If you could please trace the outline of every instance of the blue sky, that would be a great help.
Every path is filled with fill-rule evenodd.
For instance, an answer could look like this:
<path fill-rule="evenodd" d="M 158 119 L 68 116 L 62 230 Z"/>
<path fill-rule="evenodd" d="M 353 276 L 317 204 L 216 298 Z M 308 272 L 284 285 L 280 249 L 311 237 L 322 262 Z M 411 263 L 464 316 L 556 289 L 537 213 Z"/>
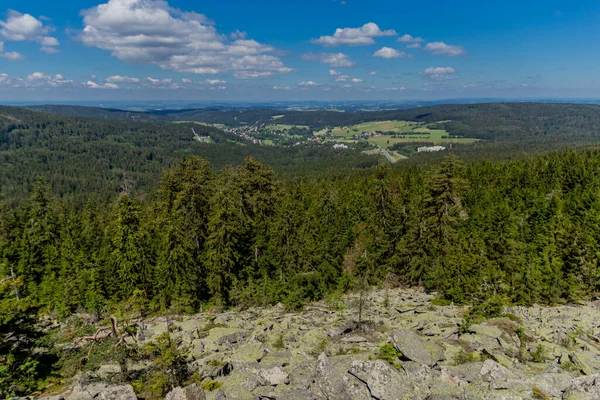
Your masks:
<path fill-rule="evenodd" d="M 186 0 L 64 0 L 58 1 L 4 0 L 0 15 L 0 101 L 141 100 L 273 100 L 430 99 L 501 97 L 510 98 L 571 97 L 598 98 L 600 91 L 600 52 L 600 2 L 584 0 L 573 2 L 546 0 L 487 2 L 481 1 L 323 0 L 283 1 L 253 0 L 190 1 Z"/>

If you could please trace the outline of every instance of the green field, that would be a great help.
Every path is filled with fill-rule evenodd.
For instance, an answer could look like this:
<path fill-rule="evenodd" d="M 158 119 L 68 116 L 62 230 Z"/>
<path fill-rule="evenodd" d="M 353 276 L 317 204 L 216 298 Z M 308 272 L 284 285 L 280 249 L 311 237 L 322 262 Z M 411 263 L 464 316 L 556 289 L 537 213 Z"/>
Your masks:
<path fill-rule="evenodd" d="M 303 125 L 293 125 L 277 124 L 273 124 L 271 125 L 267 125 L 264 129 L 271 130 L 277 130 L 284 131 L 292 129 L 294 127 L 302 129 L 309 129 L 309 126 Z"/>
<path fill-rule="evenodd" d="M 442 144 L 455 143 L 470 144 L 480 140 L 472 138 L 448 138 L 448 131 L 441 129 L 430 129 L 428 124 L 406 121 L 375 121 L 356 125 L 349 127 L 338 127 L 330 129 L 324 129 L 314 134 L 320 136 L 330 134 L 334 136 L 338 142 L 353 142 L 349 138 L 355 135 L 359 135 L 365 132 L 369 133 L 384 132 L 394 132 L 396 135 L 382 135 L 369 137 L 367 141 L 385 148 L 397 143 L 406 143 L 425 142 L 433 144 Z M 402 137 L 393 137 L 395 136 L 404 136 Z"/>
<path fill-rule="evenodd" d="M 315 133 L 316 136 L 322 136 L 328 134 L 331 130 L 331 134 L 336 137 L 350 137 L 357 134 L 362 134 L 363 132 L 374 133 L 378 131 L 385 132 L 405 133 L 411 131 L 415 126 L 419 126 L 419 123 L 407 121 L 375 121 L 354 125 L 350 127 L 337 127 L 330 129 L 324 129 Z"/>

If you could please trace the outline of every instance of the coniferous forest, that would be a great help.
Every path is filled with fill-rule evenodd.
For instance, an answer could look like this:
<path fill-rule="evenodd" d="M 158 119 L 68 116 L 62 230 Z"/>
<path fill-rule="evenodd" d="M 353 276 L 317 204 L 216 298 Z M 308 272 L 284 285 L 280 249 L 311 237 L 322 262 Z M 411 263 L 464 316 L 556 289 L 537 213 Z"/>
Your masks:
<path fill-rule="evenodd" d="M 560 151 L 510 162 L 468 161 L 451 154 L 440 162 L 397 169 L 384 165 L 343 174 L 322 174 L 294 177 L 281 176 L 270 167 L 249 155 L 241 163 L 214 169 L 206 158 L 186 155 L 163 172 L 153 196 L 141 198 L 132 195 L 123 184 L 121 193 L 103 197 L 91 196 L 84 201 L 65 200 L 53 190 L 46 176 L 37 177 L 26 197 L 0 203 L 0 394 L 15 383 L 30 385 L 46 364 L 32 351 L 38 332 L 33 321 L 45 313 L 62 319 L 74 313 L 86 313 L 102 317 L 118 309 L 137 308 L 149 313 L 192 313 L 209 308 L 250 307 L 281 303 L 289 310 L 298 310 L 306 303 L 334 293 L 346 293 L 365 281 L 374 286 L 391 281 L 396 285 L 419 286 L 438 294 L 440 303 L 471 304 L 484 309 L 495 304 L 554 304 L 593 298 L 598 293 L 600 268 L 600 150 Z"/>

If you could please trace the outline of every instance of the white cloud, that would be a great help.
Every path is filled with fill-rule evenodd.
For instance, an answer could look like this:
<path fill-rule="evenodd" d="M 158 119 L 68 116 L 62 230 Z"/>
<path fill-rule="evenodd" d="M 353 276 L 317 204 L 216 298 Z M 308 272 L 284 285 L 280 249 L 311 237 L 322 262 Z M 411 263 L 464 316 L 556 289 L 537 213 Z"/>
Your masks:
<path fill-rule="evenodd" d="M 311 42 L 316 44 L 320 44 L 328 47 L 342 45 L 369 45 L 374 43 L 374 37 L 391 36 L 395 36 L 397 33 L 393 30 L 389 30 L 381 31 L 377 24 L 370 22 L 359 28 L 337 28 L 333 36 L 322 36 L 317 39 L 312 39 Z"/>
<path fill-rule="evenodd" d="M 351 88 L 352 86 L 353 85 L 346 84 L 341 86 L 343 88 Z"/>
<path fill-rule="evenodd" d="M 43 74 L 45 73 L 38 72 L 34 72 L 27 77 L 27 80 L 31 81 L 40 80 L 45 80 L 50 79 L 50 76 Z"/>
<path fill-rule="evenodd" d="M 369 76 L 373 76 L 377 75 L 377 72 L 375 71 L 371 71 L 369 74 Z"/>
<path fill-rule="evenodd" d="M 423 38 L 419 37 L 414 37 L 408 34 L 406 34 L 398 38 L 397 42 L 408 43 L 417 43 L 422 42 L 425 40 Z"/>
<path fill-rule="evenodd" d="M 116 84 L 112 83 L 108 83 L 102 84 L 102 85 L 92 81 L 87 81 L 86 84 L 89 88 L 96 89 L 117 89 L 119 88 Z"/>
<path fill-rule="evenodd" d="M 331 69 L 329 71 L 329 75 L 332 76 L 336 76 L 340 74 L 338 71 Z"/>
<path fill-rule="evenodd" d="M 388 87 L 381 90 L 386 91 L 404 91 L 405 89 L 405 87 Z"/>
<path fill-rule="evenodd" d="M 53 76 L 48 75 L 41 72 L 34 72 L 26 77 L 25 79 L 21 78 L 17 78 L 18 84 L 17 82 L 18 87 L 27 87 L 31 88 L 48 86 L 55 87 L 73 83 L 73 81 L 65 79 L 62 74 L 56 74 Z"/>
<path fill-rule="evenodd" d="M 154 64 L 166 70 L 199 74 L 213 74 L 233 72 L 236 77 L 244 79 L 289 73 L 293 70 L 286 66 L 278 56 L 269 53 L 275 53 L 275 48 L 246 38 L 241 32 L 235 32 L 233 40 L 219 33 L 211 22 L 204 15 L 193 12 L 186 12 L 173 8 L 164 0 L 111 0 L 83 12 L 85 27 L 78 37 L 85 45 L 110 51 L 112 55 L 127 63 Z"/>
<path fill-rule="evenodd" d="M 434 55 L 438 55 L 457 56 L 466 54 L 466 52 L 462 46 L 448 45 L 443 42 L 431 42 L 426 45 L 424 49 L 430 52 Z"/>
<path fill-rule="evenodd" d="M 287 86 L 273 86 L 272 89 L 275 90 L 291 90 L 291 87 Z"/>
<path fill-rule="evenodd" d="M 363 81 L 362 79 L 358 78 L 353 78 L 352 77 L 351 82 L 356 83 L 362 83 Z"/>
<path fill-rule="evenodd" d="M 420 74 L 427 79 L 439 81 L 456 79 L 457 78 L 454 74 L 455 72 L 454 68 L 450 67 L 429 67 Z"/>
<path fill-rule="evenodd" d="M 409 44 L 405 47 L 412 49 L 417 48 L 421 48 L 421 44 L 417 43 L 413 43 Z"/>
<path fill-rule="evenodd" d="M 5 58 L 11 61 L 16 61 L 21 60 L 25 58 L 22 54 L 15 52 L 5 52 L 4 49 L 4 42 L 0 41 L 0 56 L 1 58 Z"/>
<path fill-rule="evenodd" d="M 375 57 L 379 57 L 387 59 L 398 58 L 409 58 L 410 56 L 405 53 L 389 47 L 384 47 L 374 53 L 373 56 Z"/>
<path fill-rule="evenodd" d="M 0 76 L 0 84 L 4 83 L 8 81 L 8 74 L 5 73 L 1 73 Z"/>
<path fill-rule="evenodd" d="M 0 36 L 8 41 L 34 41 L 41 45 L 41 51 L 51 54 L 59 52 L 52 47 L 59 46 L 59 41 L 54 37 L 48 35 L 52 30 L 50 27 L 46 26 L 39 20 L 29 14 L 23 14 L 13 10 L 9 10 L 7 20 L 0 20 Z M 17 56 L 18 53 L 7 53 L 1 52 L 3 56 L 12 60 L 21 59 L 23 56 Z"/>
<path fill-rule="evenodd" d="M 211 80 L 212 79 L 207 79 L 206 82 L 207 84 L 212 85 L 223 85 L 227 83 L 226 81 L 217 79 Z"/>
<path fill-rule="evenodd" d="M 140 79 L 138 78 L 125 76 L 115 75 L 105 79 L 106 82 L 113 83 L 139 83 Z"/>
<path fill-rule="evenodd" d="M 186 78 L 182 78 L 181 81 L 183 83 L 192 83 L 192 80 Z"/>
<path fill-rule="evenodd" d="M 147 82 L 151 84 L 156 84 L 160 83 L 160 79 L 156 79 L 151 77 L 147 77 L 146 79 L 146 83 Z"/>
<path fill-rule="evenodd" d="M 301 58 L 305 60 L 313 60 L 318 61 L 322 63 L 330 65 L 332 67 L 351 67 L 356 64 L 346 55 L 342 53 L 318 53 L 316 54 L 312 53 L 302 54 Z"/>
<path fill-rule="evenodd" d="M 335 81 L 336 82 L 345 82 L 352 78 L 351 77 L 347 75 L 342 75 L 344 74 L 336 76 Z"/>
<path fill-rule="evenodd" d="M 313 81 L 303 81 L 298 84 L 298 85 L 308 87 L 312 86 L 316 86 L 319 84 Z"/>

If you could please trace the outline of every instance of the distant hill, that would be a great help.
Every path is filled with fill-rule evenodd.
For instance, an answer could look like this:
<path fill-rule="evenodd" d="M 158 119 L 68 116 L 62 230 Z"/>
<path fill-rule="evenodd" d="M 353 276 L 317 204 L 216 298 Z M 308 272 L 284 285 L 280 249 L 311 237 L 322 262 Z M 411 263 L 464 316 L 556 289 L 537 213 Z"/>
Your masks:
<path fill-rule="evenodd" d="M 135 112 L 109 108 L 69 105 L 34 105 L 25 107 L 34 111 L 59 114 L 80 117 L 114 120 L 145 121 L 156 121 L 154 122 L 174 120 L 174 119 L 166 115 L 161 115 L 157 113 L 153 113 Z"/>
<path fill-rule="evenodd" d="M 120 110 L 91 107 L 56 105 L 32 106 L 27 108 L 34 110 L 83 117 L 118 120 L 158 121 L 197 121 L 230 125 L 253 124 L 261 123 L 268 124 L 274 122 L 272 116 L 281 116 L 276 120 L 278 124 L 299 125 L 307 125 L 316 131 L 325 127 L 344 126 L 364 122 L 383 120 L 402 120 L 431 122 L 446 121 L 443 126 L 450 134 L 489 140 L 502 140 L 525 139 L 542 136 L 566 136 L 592 138 L 600 136 L 600 105 L 541 103 L 480 103 L 475 104 L 440 105 L 401 110 L 370 112 L 294 111 L 257 109 L 249 110 L 218 110 L 206 109 L 184 110 L 164 110 L 145 112 L 132 112 Z"/>
<path fill-rule="evenodd" d="M 273 167 L 278 173 L 296 176 L 371 167 L 379 163 L 376 157 L 364 155 L 357 151 L 335 151 L 329 146 L 287 148 L 254 145 L 237 136 L 213 127 L 198 124 L 141 122 L 113 119 L 127 112 L 106 110 L 107 119 L 88 118 L 38 112 L 23 108 L 0 106 L 0 199 L 15 203 L 27 197 L 32 184 L 38 177 L 42 177 L 49 182 L 58 196 L 77 202 L 86 196 L 101 197 L 105 200 L 112 200 L 121 189 L 128 188 L 136 196 L 143 197 L 152 194 L 156 189 L 158 180 L 164 169 L 190 155 L 197 155 L 208 159 L 214 168 L 219 169 L 228 165 L 239 165 L 247 155 L 252 155 L 260 161 Z M 103 113 L 103 109 L 58 106 L 62 111 L 92 112 Z M 204 144 L 194 140 L 192 129 L 200 136 L 210 136 L 214 144 Z"/>

